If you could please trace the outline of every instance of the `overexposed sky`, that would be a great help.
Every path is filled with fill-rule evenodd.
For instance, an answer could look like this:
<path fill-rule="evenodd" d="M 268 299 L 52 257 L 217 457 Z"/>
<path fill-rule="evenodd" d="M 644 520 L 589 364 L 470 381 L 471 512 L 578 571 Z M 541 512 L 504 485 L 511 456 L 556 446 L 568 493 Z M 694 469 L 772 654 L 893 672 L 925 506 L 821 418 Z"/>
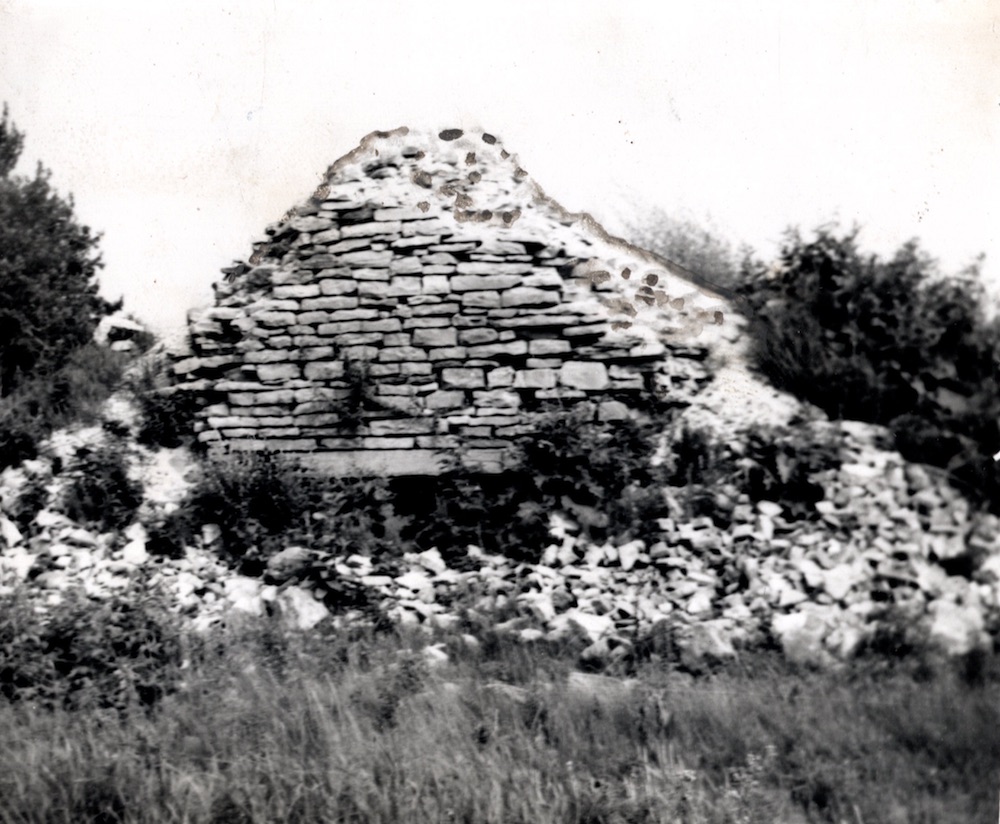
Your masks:
<path fill-rule="evenodd" d="M 986 251 L 985 275 L 1000 285 L 1000 6 L 990 0 L 877 0 L 718 2 L 354 2 L 70 2 L 66 0 L 0 0 L 0 96 L 27 140 L 20 170 L 30 173 L 39 159 L 52 170 L 57 189 L 74 195 L 79 218 L 104 234 L 103 291 L 160 329 L 182 322 L 186 308 L 206 302 L 219 268 L 249 254 L 251 239 L 312 191 L 326 167 L 372 130 L 401 126 L 485 128 L 497 134 L 537 182 L 568 209 L 589 211 L 615 233 L 652 208 L 707 224 L 725 239 L 771 254 L 789 224 L 809 229 L 833 219 L 863 225 L 862 244 L 884 254 L 914 236 L 952 272 Z"/>

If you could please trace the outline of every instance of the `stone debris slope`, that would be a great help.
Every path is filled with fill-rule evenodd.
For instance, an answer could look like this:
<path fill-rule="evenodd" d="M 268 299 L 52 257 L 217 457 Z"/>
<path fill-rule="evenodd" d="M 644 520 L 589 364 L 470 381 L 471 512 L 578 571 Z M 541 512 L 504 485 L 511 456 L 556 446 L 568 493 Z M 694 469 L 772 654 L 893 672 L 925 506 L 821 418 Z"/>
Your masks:
<path fill-rule="evenodd" d="M 820 422 L 810 424 L 813 437 L 842 442 L 840 465 L 810 475 L 823 497 L 804 507 L 734 495 L 731 524 L 724 527 L 711 518 L 683 518 L 680 487 L 663 489 L 678 515 L 658 520 L 658 540 L 586 541 L 570 518 L 553 512 L 550 521 L 551 544 L 538 563 L 521 563 L 471 547 L 459 568 L 450 567 L 435 548 L 397 558 L 327 557 L 308 546 L 291 545 L 271 558 L 262 579 L 240 575 L 222 561 L 219 527 L 205 523 L 179 556 L 160 555 L 146 527 L 179 504 L 196 467 L 184 450 L 131 449 L 134 472 L 147 490 L 136 521 L 122 531 L 102 533 L 74 522 L 60 511 L 61 479 L 53 474 L 53 457 L 109 437 L 97 426 L 58 436 L 48 456 L 0 474 L 2 510 L 9 511 L 32 482 L 42 481 L 48 491 L 26 537 L 6 514 L 0 514 L 0 592 L 27 591 L 43 610 L 58 605 L 68 591 L 80 589 L 97 600 L 129 591 L 160 592 L 196 628 L 206 628 L 239 614 L 279 614 L 306 631 L 325 621 L 341 626 L 383 615 L 396 623 L 461 634 L 473 626 L 487 626 L 527 643 L 576 641 L 590 667 L 609 665 L 651 644 L 693 666 L 737 655 L 741 649 L 778 644 L 792 660 L 823 666 L 848 659 L 880 638 L 955 656 L 990 647 L 1000 625 L 1000 524 L 994 516 L 972 513 L 953 488 L 925 467 L 907 463 L 885 446 L 886 432 L 870 425 Z"/>
<path fill-rule="evenodd" d="M 333 164 L 314 196 L 269 229 L 249 264 L 236 265 L 216 288 L 216 305 L 191 318 L 191 349 L 174 367 L 183 389 L 212 395 L 202 413 L 201 442 L 241 449 L 272 448 L 299 454 L 306 462 L 340 474 L 407 474 L 438 471 L 442 456 L 461 446 L 464 462 L 498 470 L 509 438 L 524 431 L 538 405 L 589 398 L 608 401 L 603 413 L 610 418 L 654 400 L 681 405 L 709 380 L 708 355 L 723 359 L 738 353 L 739 322 L 722 298 L 673 273 L 650 254 L 608 237 L 587 215 L 571 215 L 548 199 L 493 135 L 448 130 L 431 135 L 404 130 L 369 135 L 358 149 Z"/>

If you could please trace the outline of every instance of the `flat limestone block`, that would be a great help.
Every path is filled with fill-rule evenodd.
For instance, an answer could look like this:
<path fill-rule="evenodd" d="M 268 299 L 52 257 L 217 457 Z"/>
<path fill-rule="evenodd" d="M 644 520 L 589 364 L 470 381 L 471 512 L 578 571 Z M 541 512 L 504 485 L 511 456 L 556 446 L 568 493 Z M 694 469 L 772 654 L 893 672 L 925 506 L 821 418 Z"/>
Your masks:
<path fill-rule="evenodd" d="M 351 477 L 414 475 L 438 475 L 445 469 L 443 459 L 439 451 L 428 449 L 385 449 L 383 450 L 367 450 L 316 452 L 302 455 L 299 459 L 302 465 L 309 469 L 328 475 Z"/>

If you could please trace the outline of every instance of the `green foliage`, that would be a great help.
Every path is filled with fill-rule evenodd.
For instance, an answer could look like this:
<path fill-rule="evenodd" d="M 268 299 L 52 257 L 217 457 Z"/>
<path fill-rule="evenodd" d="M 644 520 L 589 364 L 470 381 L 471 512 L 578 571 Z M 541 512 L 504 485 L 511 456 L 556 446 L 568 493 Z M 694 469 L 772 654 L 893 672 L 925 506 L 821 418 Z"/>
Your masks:
<path fill-rule="evenodd" d="M 100 407 L 120 383 L 124 367 L 130 356 L 112 351 L 93 343 L 88 343 L 73 351 L 62 366 L 52 373 L 36 376 L 24 381 L 9 395 L 0 401 L 0 469 L 37 456 L 38 444 L 55 429 L 74 422 L 91 423 L 99 418 Z"/>
<path fill-rule="evenodd" d="M 982 289 L 975 266 L 957 278 L 944 279 L 914 241 L 906 244 L 889 260 L 863 255 L 856 246 L 856 231 L 841 236 L 822 228 L 811 241 L 791 231 L 775 266 L 747 260 L 741 292 L 748 306 L 756 362 L 763 373 L 776 385 L 824 409 L 831 417 L 868 421 L 890 426 L 905 457 L 945 467 L 974 500 L 1000 503 L 1000 477 L 991 457 L 1000 447 L 1000 323 L 984 318 Z"/>
<path fill-rule="evenodd" d="M 670 434 L 666 474 L 667 483 L 674 488 L 674 497 L 685 507 L 684 515 L 691 518 L 709 516 L 720 526 L 727 526 L 732 522 L 734 508 L 742 498 L 747 502 L 772 501 L 782 505 L 788 517 L 800 521 L 819 517 L 813 505 L 824 497 L 823 487 L 815 478 L 815 474 L 838 468 L 841 464 L 839 436 L 833 430 L 802 424 L 798 426 L 750 428 L 738 442 L 719 442 L 710 432 L 684 427 Z"/>
<path fill-rule="evenodd" d="M 51 480 L 49 473 L 45 471 L 27 473 L 25 484 L 20 488 L 17 495 L 13 501 L 5 501 L 7 511 L 24 536 L 32 536 L 38 530 L 34 522 L 37 515 L 46 505 L 50 496 L 48 487 Z"/>
<path fill-rule="evenodd" d="M 307 526 L 297 537 L 328 556 L 338 558 L 358 554 L 383 560 L 397 556 L 401 549 L 400 533 L 406 522 L 397 512 L 397 501 L 386 480 L 374 478 L 312 478 L 311 516 Z"/>
<path fill-rule="evenodd" d="M 0 125 L 0 398 L 8 395 L 31 375 L 53 372 L 64 364 L 72 352 L 90 341 L 99 318 L 116 308 L 97 295 L 96 270 L 101 267 L 97 237 L 75 219 L 72 200 L 64 200 L 50 187 L 50 172 L 40 166 L 32 179 L 11 174 L 23 145 L 23 136 L 10 121 L 6 107 Z"/>
<path fill-rule="evenodd" d="M 80 709 L 47 711 L 22 691 L 20 703 L 0 706 L 0 787 L 4 801 L 0 820 L 24 822 L 112 820 L 115 815 L 139 822 L 244 820 L 257 821 L 385 821 L 562 822 L 981 821 L 996 815 L 995 774 L 999 756 L 1000 686 L 995 680 L 971 687 L 941 672 L 919 682 L 902 673 L 809 673 L 767 656 L 734 662 L 707 679 L 695 679 L 651 663 L 637 670 L 632 691 L 613 679 L 599 679 L 591 690 L 571 688 L 564 672 L 571 663 L 542 648 L 532 649 L 532 667 L 507 674 L 469 649 L 429 672 L 423 647 L 436 640 L 385 634 L 354 638 L 336 632 L 315 645 L 307 634 L 284 632 L 262 617 L 201 635 L 184 673 L 185 686 L 146 712 L 102 713 L 99 701 L 49 701 Z M 159 658 L 157 680 L 168 693 L 177 685 L 176 655 Z M 281 666 L 261 665 L 261 649 L 282 650 Z"/>
<path fill-rule="evenodd" d="M 535 500 L 551 509 L 552 504 L 560 505 L 574 515 L 594 538 L 613 535 L 621 538 L 637 537 L 628 533 L 643 529 L 643 524 L 635 520 L 647 503 L 642 493 L 651 493 L 653 501 L 663 501 L 658 492 L 664 478 L 650 463 L 656 450 L 659 431 L 652 423 L 642 423 L 631 418 L 610 422 L 597 421 L 591 404 L 580 404 L 566 412 L 554 412 L 542 418 L 531 434 L 518 439 L 517 472 L 533 481 Z"/>
<path fill-rule="evenodd" d="M 195 415 L 200 406 L 193 393 L 160 389 L 151 391 L 141 397 L 139 404 L 142 422 L 137 435 L 138 442 L 145 445 L 173 448 L 189 442 L 193 436 Z"/>
<path fill-rule="evenodd" d="M 419 549 L 438 548 L 449 565 L 461 565 L 468 546 L 473 545 L 492 553 L 501 553 L 518 560 L 537 560 L 548 538 L 548 514 L 532 496 L 532 490 L 525 475 L 507 472 L 497 475 L 483 475 L 462 469 L 434 477 L 415 479 L 400 478 L 391 480 L 396 509 L 406 522 L 402 535 Z"/>
<path fill-rule="evenodd" d="M 215 523 L 221 528 L 225 553 L 249 574 L 259 574 L 271 555 L 290 545 L 305 543 L 317 552 L 317 567 L 329 566 L 330 559 L 355 553 L 375 557 L 398 555 L 398 525 L 385 481 L 373 479 L 328 478 L 309 472 L 277 452 L 233 452 L 206 457 L 200 475 L 184 507 L 193 524 Z"/>
<path fill-rule="evenodd" d="M 448 557 L 460 556 L 469 543 L 520 560 L 535 562 L 550 542 L 549 517 L 553 512 L 566 512 L 576 519 L 587 537 L 596 540 L 611 538 L 627 540 L 655 530 L 655 518 L 663 506 L 662 479 L 651 463 L 657 444 L 657 427 L 630 419 L 611 422 L 596 421 L 594 406 L 581 403 L 571 409 L 550 412 L 539 419 L 532 431 L 517 440 L 509 469 L 500 475 L 482 475 L 464 469 L 414 484 L 396 480 L 397 510 L 411 520 L 404 534 L 423 547 L 436 546 Z"/>
<path fill-rule="evenodd" d="M 137 439 L 143 445 L 173 448 L 192 441 L 195 417 L 201 403 L 195 393 L 186 392 L 170 386 L 167 379 L 168 361 L 162 357 L 153 357 L 151 352 L 144 360 L 140 368 L 128 384 L 140 412 L 140 421 Z"/>
<path fill-rule="evenodd" d="M 62 199 L 50 185 L 51 173 L 40 166 L 31 178 L 12 174 L 23 147 L 24 137 L 10 120 L 5 106 L 0 124 L 0 469 L 37 455 L 38 443 L 56 427 L 76 418 L 88 418 L 118 380 L 123 356 L 100 349 L 91 342 L 99 318 L 118 308 L 97 295 L 96 273 L 101 265 L 97 237 L 75 219 L 72 199 Z"/>
<path fill-rule="evenodd" d="M 151 706 L 178 685 L 182 656 L 181 633 L 164 602 L 152 593 L 116 596 L 98 601 L 77 590 L 64 591 L 62 602 L 40 613 L 19 593 L 0 596 L 0 693 L 7 700 L 32 702 L 36 706 L 79 708 L 124 708 L 136 703 Z"/>
<path fill-rule="evenodd" d="M 94 449 L 86 447 L 80 449 L 68 469 L 69 484 L 63 496 L 62 506 L 67 516 L 78 522 L 92 525 L 100 531 L 122 530 L 131 523 L 142 501 L 142 486 L 129 477 L 121 443 L 112 442 Z"/>
<path fill-rule="evenodd" d="M 308 479 L 303 471 L 274 452 L 232 452 L 207 457 L 202 465 L 199 479 L 190 493 L 186 508 L 195 523 L 214 523 L 220 527 L 226 553 L 251 565 L 261 565 L 269 555 L 281 549 L 282 536 L 293 528 L 301 528 L 309 518 L 310 502 Z"/>
<path fill-rule="evenodd" d="M 400 650 L 394 661 L 384 663 L 379 667 L 373 688 L 367 684 L 355 690 L 352 696 L 352 703 L 373 721 L 379 729 L 387 729 L 397 726 L 399 712 L 406 699 L 414 697 L 426 685 L 429 675 L 429 666 L 418 651 Z"/>

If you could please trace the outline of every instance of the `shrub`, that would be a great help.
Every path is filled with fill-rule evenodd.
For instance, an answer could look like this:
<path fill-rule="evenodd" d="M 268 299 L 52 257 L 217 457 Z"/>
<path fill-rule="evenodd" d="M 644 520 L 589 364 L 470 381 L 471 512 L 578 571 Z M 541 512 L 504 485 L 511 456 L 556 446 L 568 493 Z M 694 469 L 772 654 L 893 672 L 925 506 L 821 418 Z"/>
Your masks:
<path fill-rule="evenodd" d="M 189 518 L 200 524 L 215 523 L 222 529 L 225 553 L 247 574 L 260 574 L 271 555 L 289 545 L 305 542 L 318 553 L 317 569 L 323 567 L 328 559 L 355 553 L 378 557 L 396 554 L 399 528 L 386 482 L 374 479 L 325 478 L 309 472 L 279 453 L 262 452 L 232 452 L 205 458 L 199 479 L 190 493 L 185 509 Z"/>
<path fill-rule="evenodd" d="M 281 549 L 281 536 L 292 528 L 305 526 L 311 509 L 310 495 L 306 474 L 275 452 L 231 452 L 210 456 L 203 462 L 198 480 L 191 491 L 185 508 L 196 523 L 216 523 L 221 529 L 225 552 L 232 558 L 259 570 L 269 555 Z"/>
<path fill-rule="evenodd" d="M 841 465 L 839 436 L 835 433 L 817 428 L 755 428 L 749 432 L 744 451 L 742 489 L 753 501 L 770 500 L 784 504 L 788 510 L 801 516 L 815 516 L 814 504 L 824 498 L 823 487 L 811 479 L 815 474 L 837 468 Z"/>
<path fill-rule="evenodd" d="M 432 478 L 397 478 L 390 482 L 397 510 L 404 520 L 403 537 L 421 549 L 437 547 L 449 563 L 459 564 L 465 556 L 467 546 L 473 545 L 494 553 L 505 554 L 517 560 L 536 560 L 548 539 L 548 512 L 534 499 L 529 479 L 521 473 L 506 472 L 498 475 L 482 475 L 463 469 Z"/>
<path fill-rule="evenodd" d="M 64 365 L 51 374 L 42 374 L 29 380 L 22 380 L 14 391 L 4 399 L 0 412 L 0 468 L 17 465 L 22 461 L 37 456 L 39 443 L 55 429 L 75 422 L 88 423 L 98 420 L 102 405 L 120 383 L 124 367 L 130 356 L 90 343 L 75 350 Z"/>
<path fill-rule="evenodd" d="M 183 655 L 180 631 L 164 602 L 154 593 L 119 595 L 100 601 L 89 597 L 81 591 L 65 591 L 62 603 L 47 607 L 47 613 L 40 613 L 20 594 L 0 596 L 0 694 L 12 701 L 30 701 L 46 706 L 114 708 L 123 709 L 135 702 L 151 706 L 178 685 Z"/>
<path fill-rule="evenodd" d="M 0 121 L 0 397 L 5 397 L 34 375 L 50 374 L 59 369 L 76 350 L 89 343 L 100 317 L 118 308 L 99 296 L 96 273 L 102 264 L 97 249 L 99 238 L 75 219 L 72 200 L 59 197 L 50 184 L 51 174 L 40 165 L 32 178 L 12 174 L 23 147 L 23 134 L 11 123 L 5 106 Z"/>
<path fill-rule="evenodd" d="M 142 501 L 142 486 L 130 478 L 120 443 L 112 442 L 94 449 L 82 447 L 67 471 L 71 481 L 63 496 L 63 509 L 71 519 L 92 525 L 102 531 L 125 529 L 132 520 Z"/>
<path fill-rule="evenodd" d="M 181 391 L 162 389 L 150 391 L 140 397 L 140 409 L 142 420 L 137 436 L 138 442 L 145 445 L 171 448 L 180 446 L 190 441 L 194 433 L 193 426 L 196 413 L 200 406 L 193 394 Z"/>
<path fill-rule="evenodd" d="M 790 231 L 776 266 L 747 260 L 741 290 L 750 317 L 755 359 L 760 370 L 776 385 L 820 407 L 833 418 L 861 420 L 887 425 L 897 436 L 897 446 L 908 459 L 944 466 L 974 500 L 1000 506 L 1000 474 L 990 458 L 1000 447 L 1000 324 L 984 318 L 981 286 L 975 265 L 955 279 L 940 278 L 933 261 L 911 241 L 888 260 L 862 255 L 855 244 L 856 230 L 841 237 L 824 228 L 810 241 Z"/>
<path fill-rule="evenodd" d="M 666 472 L 667 484 L 677 489 L 676 497 L 683 506 L 687 517 L 711 517 L 719 526 L 728 526 L 732 520 L 733 510 L 742 496 L 748 502 L 773 501 L 781 504 L 789 517 L 800 520 L 819 517 L 813 505 L 824 497 L 824 487 L 813 478 L 817 473 L 838 468 L 841 463 L 838 431 L 820 426 L 801 425 L 786 427 L 757 427 L 749 429 L 739 442 L 720 442 L 709 432 L 683 427 L 670 435 Z"/>
<path fill-rule="evenodd" d="M 309 481 L 315 490 L 311 516 L 301 536 L 313 547 L 333 557 L 344 557 L 354 553 L 385 560 L 399 555 L 402 543 L 401 534 L 407 522 L 397 511 L 397 503 L 387 480 L 376 478 L 323 478 Z"/>
<path fill-rule="evenodd" d="M 38 450 L 38 434 L 34 426 L 28 421 L 15 421 L 9 419 L 0 424 L 0 468 L 19 465 L 22 461 L 37 458 Z"/>
<path fill-rule="evenodd" d="M 47 471 L 27 472 L 25 482 L 20 488 L 14 500 L 8 504 L 7 511 L 22 533 L 29 536 L 34 534 L 37 528 L 34 522 L 37 515 L 48 503 L 50 495 L 49 487 L 52 477 Z"/>
<path fill-rule="evenodd" d="M 635 522 L 636 511 L 645 507 L 642 493 L 652 492 L 652 500 L 663 500 L 658 491 L 663 484 L 663 474 L 650 464 L 658 446 L 659 430 L 651 423 L 641 423 L 631 418 L 619 421 L 605 422 L 596 420 L 591 404 L 581 404 L 568 411 L 555 412 L 543 417 L 532 432 L 518 440 L 517 472 L 533 479 L 538 503 L 556 504 L 568 509 L 595 538 L 610 536 L 623 537 L 644 526 Z"/>
<path fill-rule="evenodd" d="M 482 475 L 463 469 L 415 484 L 400 480 L 393 484 L 398 496 L 397 508 L 412 520 L 404 534 L 422 546 L 436 546 L 448 555 L 459 555 L 469 543 L 525 561 L 536 562 L 551 539 L 548 530 L 551 512 L 567 512 L 578 521 L 585 536 L 594 539 L 638 537 L 655 529 L 655 518 L 664 504 L 660 473 L 651 465 L 658 435 L 655 425 L 631 420 L 602 422 L 595 419 L 595 410 L 591 404 L 580 404 L 570 409 L 553 411 L 540 417 L 533 430 L 517 440 L 509 469 L 500 475 Z"/>

